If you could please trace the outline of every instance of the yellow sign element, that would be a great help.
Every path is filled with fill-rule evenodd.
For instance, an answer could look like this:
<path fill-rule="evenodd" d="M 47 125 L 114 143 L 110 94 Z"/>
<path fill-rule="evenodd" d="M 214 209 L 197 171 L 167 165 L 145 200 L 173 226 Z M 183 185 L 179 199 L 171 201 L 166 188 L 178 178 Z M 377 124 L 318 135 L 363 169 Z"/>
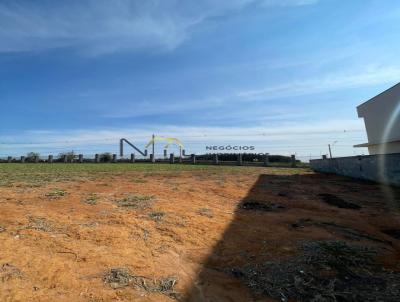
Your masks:
<path fill-rule="evenodd" d="M 166 149 L 172 144 L 179 146 L 182 150 L 184 147 L 182 143 L 179 139 L 175 138 L 171 138 L 156 136 L 154 136 L 149 142 L 146 146 L 147 149 L 150 145 L 151 145 L 158 141 L 167 141 L 167 143 L 164 148 Z"/>

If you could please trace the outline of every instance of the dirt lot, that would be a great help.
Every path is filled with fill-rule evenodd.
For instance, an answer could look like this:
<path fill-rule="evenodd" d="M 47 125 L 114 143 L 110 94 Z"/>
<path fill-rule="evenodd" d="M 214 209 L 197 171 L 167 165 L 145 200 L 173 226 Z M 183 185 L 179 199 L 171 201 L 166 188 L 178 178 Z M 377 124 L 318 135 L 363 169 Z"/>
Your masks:
<path fill-rule="evenodd" d="M 400 224 L 397 199 L 390 200 L 377 185 L 335 176 L 322 175 L 299 169 L 229 167 L 183 167 L 171 169 L 169 165 L 68 165 L 31 165 L 0 165 L 0 301 L 183 301 L 363 301 L 366 294 L 374 301 L 399 301 L 400 289 Z"/>

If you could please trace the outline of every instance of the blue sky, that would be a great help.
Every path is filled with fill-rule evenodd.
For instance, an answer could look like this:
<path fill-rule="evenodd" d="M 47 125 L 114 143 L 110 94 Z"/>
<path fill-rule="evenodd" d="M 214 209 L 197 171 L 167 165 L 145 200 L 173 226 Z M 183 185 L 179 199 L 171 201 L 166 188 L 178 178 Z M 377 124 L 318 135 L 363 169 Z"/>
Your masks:
<path fill-rule="evenodd" d="M 186 0 L 130 1 L 126 0 L 58 1 L 40 1 L 0 0 L 0 156 L 22 154 L 31 150 L 45 154 L 73 150 L 79 152 L 116 151 L 119 137 L 127 137 L 142 146 L 152 133 L 182 138 L 189 152 L 205 153 L 205 146 L 227 144 L 256 145 L 259 152 L 318 156 L 327 152 L 327 144 L 336 141 L 334 151 L 336 155 L 349 155 L 366 152 L 362 149 L 353 149 L 352 145 L 366 142 L 363 121 L 357 118 L 356 106 L 398 82 L 400 78 L 400 63 L 398 57 L 400 49 L 400 2 L 396 0 L 220 0 Z"/>

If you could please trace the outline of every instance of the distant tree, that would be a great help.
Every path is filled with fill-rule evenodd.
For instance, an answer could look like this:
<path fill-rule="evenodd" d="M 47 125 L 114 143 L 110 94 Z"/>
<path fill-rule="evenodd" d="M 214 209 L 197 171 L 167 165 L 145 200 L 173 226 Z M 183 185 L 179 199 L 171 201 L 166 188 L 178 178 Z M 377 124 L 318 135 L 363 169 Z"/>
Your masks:
<path fill-rule="evenodd" d="M 67 157 L 67 161 L 70 162 L 74 161 L 74 160 L 77 156 L 74 151 L 72 151 L 68 152 L 60 153 L 58 156 L 58 158 L 60 161 L 64 159 L 65 155 Z"/>
<path fill-rule="evenodd" d="M 35 158 L 39 158 L 40 156 L 40 154 L 36 152 L 29 152 L 28 154 L 27 152 L 26 159 L 24 159 L 28 162 L 34 162 L 35 160 Z"/>
<path fill-rule="evenodd" d="M 112 160 L 112 154 L 108 152 L 104 153 L 103 153 L 99 155 L 99 158 L 100 162 L 111 162 Z"/>

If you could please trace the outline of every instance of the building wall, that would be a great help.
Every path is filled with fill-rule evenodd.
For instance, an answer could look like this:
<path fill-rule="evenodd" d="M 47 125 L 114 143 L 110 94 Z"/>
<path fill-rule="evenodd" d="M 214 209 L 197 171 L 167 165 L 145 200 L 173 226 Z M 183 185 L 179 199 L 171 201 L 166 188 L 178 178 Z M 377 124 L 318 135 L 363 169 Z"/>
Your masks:
<path fill-rule="evenodd" d="M 385 130 L 387 127 L 391 130 L 385 141 L 393 141 L 400 140 L 400 83 L 385 91 L 363 104 L 357 107 L 358 115 L 364 118 L 368 139 L 368 143 L 373 144 L 378 144 L 383 142 Z M 389 124 L 392 119 L 392 125 Z"/>
<path fill-rule="evenodd" d="M 378 154 L 383 154 L 381 153 L 387 154 L 396 153 L 400 153 L 400 140 L 399 142 L 387 143 L 384 149 L 382 149 L 381 145 L 373 145 L 368 147 L 369 154 L 373 155 Z"/>
<path fill-rule="evenodd" d="M 360 156 L 326 159 L 311 160 L 310 165 L 313 170 L 317 172 L 337 174 L 354 178 L 368 180 L 378 182 L 383 182 L 381 171 L 385 171 L 384 175 L 387 183 L 393 185 L 400 186 L 400 153 L 395 154 L 377 155 Z M 384 169 L 378 169 L 382 163 L 382 159 L 384 159 Z"/>

